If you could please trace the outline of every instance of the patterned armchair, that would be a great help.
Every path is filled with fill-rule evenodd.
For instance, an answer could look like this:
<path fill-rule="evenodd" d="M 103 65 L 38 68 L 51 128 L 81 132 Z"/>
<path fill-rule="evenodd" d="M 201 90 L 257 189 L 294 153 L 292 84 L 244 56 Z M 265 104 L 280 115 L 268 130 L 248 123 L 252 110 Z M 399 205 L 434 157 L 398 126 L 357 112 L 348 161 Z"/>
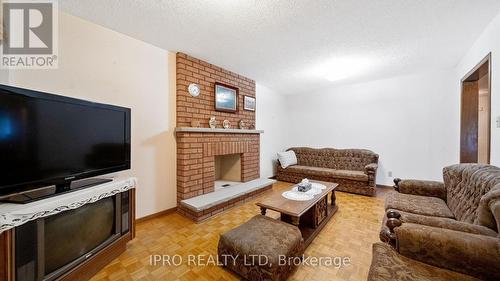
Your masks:
<path fill-rule="evenodd" d="M 339 184 L 336 190 L 372 196 L 375 195 L 376 187 L 376 176 L 379 155 L 369 150 L 361 149 L 342 149 L 324 148 L 320 149 L 301 147 L 295 147 L 287 150 L 293 150 L 297 156 L 298 164 L 283 169 L 278 162 L 276 179 L 283 181 L 297 183 L 306 178 L 330 182 L 334 182 Z"/>
<path fill-rule="evenodd" d="M 453 281 L 457 280 L 464 281 L 471 281 L 469 280 L 479 281 L 480 279 L 462 273 L 431 265 L 424 261 L 422 262 L 414 259 L 412 255 L 404 255 L 398 252 L 392 247 L 385 243 L 378 242 L 373 245 L 372 261 L 367 280 L 370 281 L 393 281 L 397 280 L 414 281 Z M 431 249 L 433 252 L 435 249 Z"/>
<path fill-rule="evenodd" d="M 409 180 L 395 180 L 395 191 L 387 196 L 385 205 L 386 213 L 380 235 L 381 241 L 390 243 L 398 254 L 429 265 L 487 280 L 500 280 L 500 237 L 499 233 L 500 223 L 500 168 L 491 165 L 473 164 L 459 164 L 443 168 L 444 183 L 427 181 Z"/>

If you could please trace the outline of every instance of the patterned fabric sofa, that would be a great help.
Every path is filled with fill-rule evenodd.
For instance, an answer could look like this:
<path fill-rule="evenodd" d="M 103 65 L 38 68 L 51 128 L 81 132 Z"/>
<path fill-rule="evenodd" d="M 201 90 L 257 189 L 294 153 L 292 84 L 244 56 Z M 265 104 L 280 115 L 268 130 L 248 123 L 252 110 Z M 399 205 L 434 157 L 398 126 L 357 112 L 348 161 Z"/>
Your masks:
<path fill-rule="evenodd" d="M 342 191 L 373 196 L 376 191 L 376 176 L 379 155 L 369 150 L 361 149 L 344 149 L 322 148 L 321 149 L 301 147 L 295 147 L 287 150 L 291 150 L 296 153 L 298 164 L 283 169 L 278 162 L 276 176 L 278 180 L 283 181 L 297 183 L 304 178 L 338 183 L 337 191 Z"/>
<path fill-rule="evenodd" d="M 395 179 L 395 192 L 390 193 L 386 198 L 385 206 L 386 212 L 380 235 L 381 241 L 390 243 L 398 253 L 424 263 L 437 267 L 469 275 L 478 278 L 488 280 L 500 280 L 500 168 L 491 165 L 473 164 L 459 164 L 443 168 L 444 183 L 429 181 Z"/>

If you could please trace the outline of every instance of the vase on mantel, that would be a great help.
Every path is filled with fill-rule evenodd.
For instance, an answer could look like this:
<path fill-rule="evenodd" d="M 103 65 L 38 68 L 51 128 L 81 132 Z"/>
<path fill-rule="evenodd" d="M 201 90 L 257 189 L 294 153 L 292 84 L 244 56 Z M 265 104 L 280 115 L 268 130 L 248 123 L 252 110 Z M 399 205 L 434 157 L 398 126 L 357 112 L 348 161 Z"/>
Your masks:
<path fill-rule="evenodd" d="M 243 130 L 246 129 L 247 129 L 246 122 L 245 124 L 244 120 L 240 120 L 239 123 L 239 128 Z"/>
<path fill-rule="evenodd" d="M 216 118 L 215 116 L 211 116 L 209 120 L 209 124 L 210 128 L 215 129 L 217 124 Z"/>
<path fill-rule="evenodd" d="M 223 128 L 226 129 L 230 129 L 231 127 L 230 121 L 228 120 L 224 120 L 223 123 Z"/>

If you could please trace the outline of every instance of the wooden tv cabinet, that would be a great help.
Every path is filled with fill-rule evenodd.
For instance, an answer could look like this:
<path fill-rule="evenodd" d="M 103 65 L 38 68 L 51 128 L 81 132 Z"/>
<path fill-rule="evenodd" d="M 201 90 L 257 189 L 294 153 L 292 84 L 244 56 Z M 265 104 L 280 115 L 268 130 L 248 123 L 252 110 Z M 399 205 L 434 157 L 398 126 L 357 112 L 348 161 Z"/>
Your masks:
<path fill-rule="evenodd" d="M 128 219 L 129 227 L 127 232 L 122 234 L 115 240 L 111 242 L 97 252 L 95 252 L 77 265 L 67 271 L 62 275 L 53 280 L 74 281 L 81 281 L 88 280 L 109 263 L 125 251 L 127 242 L 135 238 L 135 187 L 123 192 L 127 192 L 129 197 L 128 209 L 129 215 Z M 15 258 L 15 234 L 16 227 L 5 231 L 0 234 L 0 281 L 16 281 Z"/>

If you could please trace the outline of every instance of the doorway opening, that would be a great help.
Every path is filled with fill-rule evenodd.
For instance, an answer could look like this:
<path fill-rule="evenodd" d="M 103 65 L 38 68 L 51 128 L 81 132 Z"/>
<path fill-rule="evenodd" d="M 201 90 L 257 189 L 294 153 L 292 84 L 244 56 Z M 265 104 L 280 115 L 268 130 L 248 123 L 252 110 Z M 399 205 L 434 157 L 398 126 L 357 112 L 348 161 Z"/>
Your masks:
<path fill-rule="evenodd" d="M 491 52 L 461 80 L 461 120 L 460 163 L 477 163 L 490 164 L 490 158 L 491 112 Z"/>

